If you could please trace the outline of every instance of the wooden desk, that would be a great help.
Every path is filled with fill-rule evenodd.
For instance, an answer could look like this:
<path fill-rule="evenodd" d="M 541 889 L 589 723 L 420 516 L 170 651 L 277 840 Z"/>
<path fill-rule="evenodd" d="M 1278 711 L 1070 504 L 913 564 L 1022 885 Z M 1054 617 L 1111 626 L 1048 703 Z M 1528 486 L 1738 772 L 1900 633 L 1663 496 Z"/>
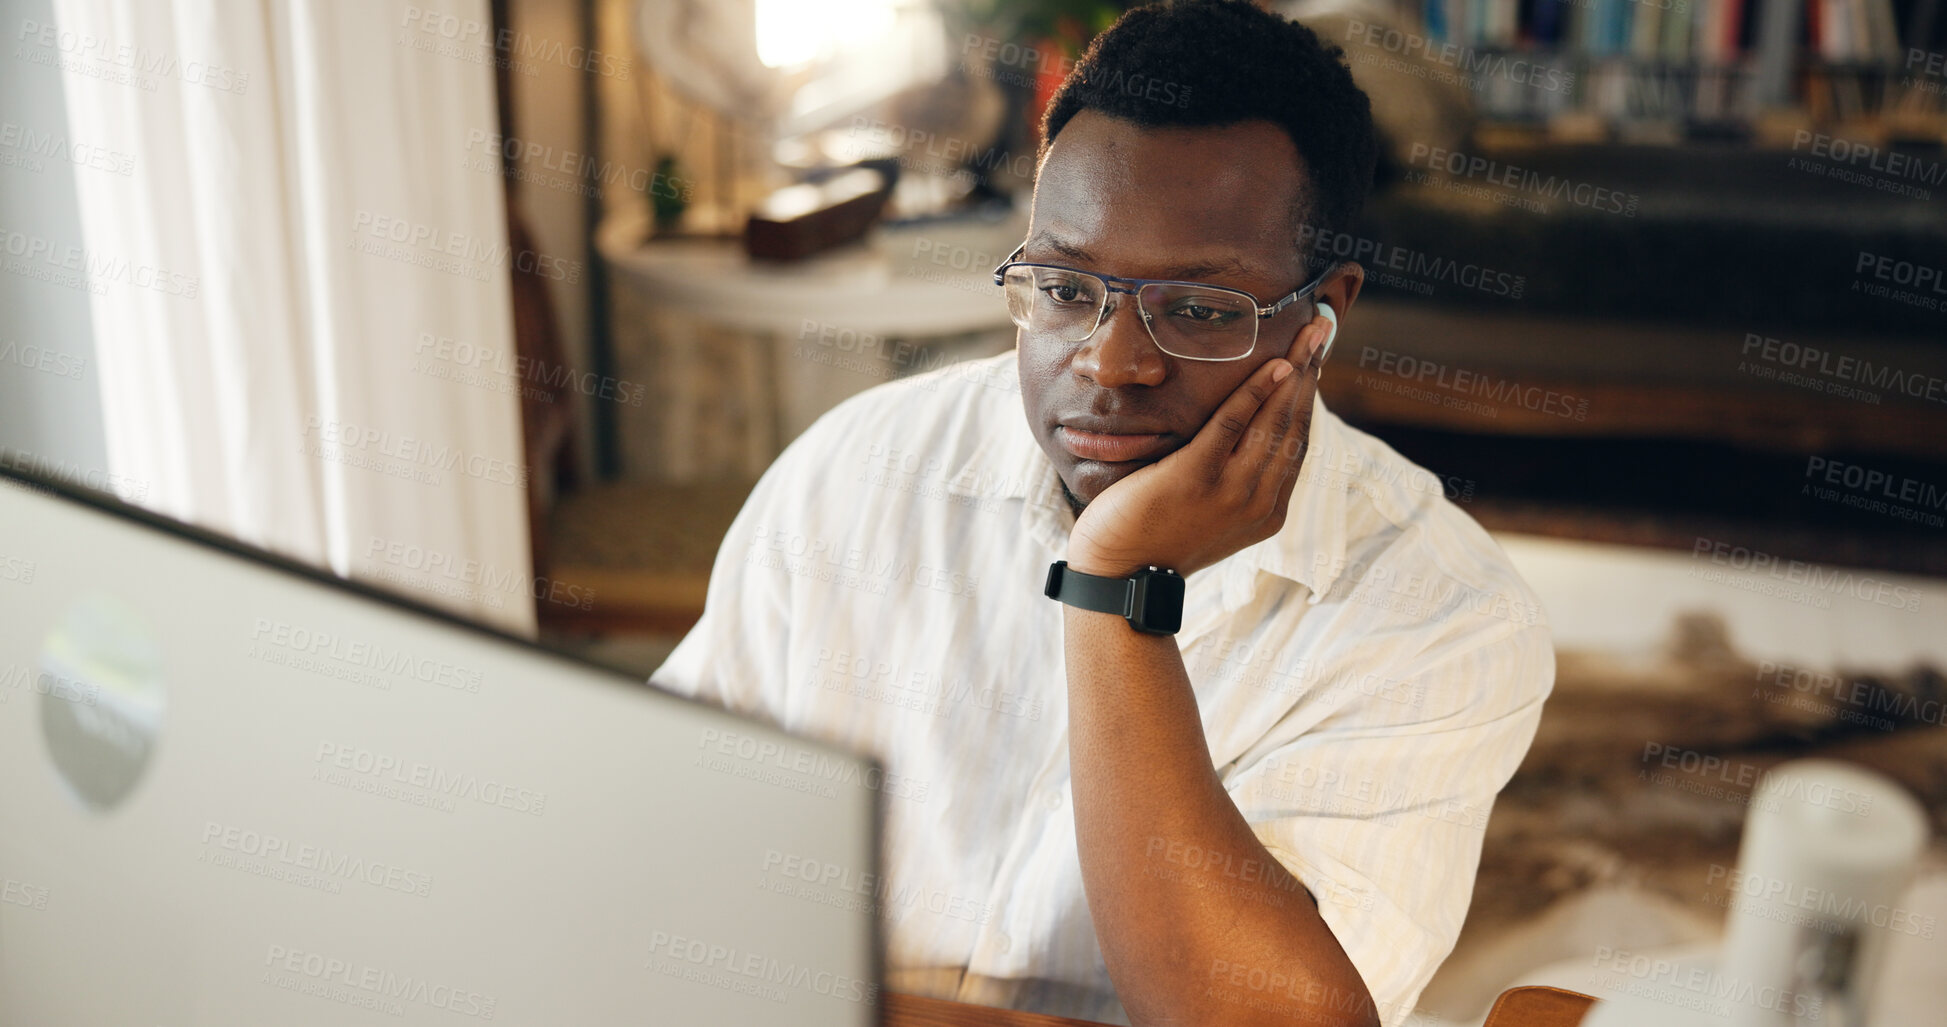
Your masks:
<path fill-rule="evenodd" d="M 1484 1027 L 1578 1027 L 1595 1001 L 1591 996 L 1558 988 L 1532 986 L 1509 989 L 1499 996 L 1487 1016 Z"/>
<path fill-rule="evenodd" d="M 888 992 L 884 997 L 884 1027 L 1103 1027 L 1096 1022 L 1000 1009 Z M 1594 1000 L 1586 995 L 1549 987 L 1524 987 L 1507 990 L 1496 1000 L 1483 1027 L 1577 1027 Z"/>
<path fill-rule="evenodd" d="M 888 992 L 884 995 L 883 1027 L 1104 1027 L 1096 1022 L 974 1005 L 911 995 Z"/>

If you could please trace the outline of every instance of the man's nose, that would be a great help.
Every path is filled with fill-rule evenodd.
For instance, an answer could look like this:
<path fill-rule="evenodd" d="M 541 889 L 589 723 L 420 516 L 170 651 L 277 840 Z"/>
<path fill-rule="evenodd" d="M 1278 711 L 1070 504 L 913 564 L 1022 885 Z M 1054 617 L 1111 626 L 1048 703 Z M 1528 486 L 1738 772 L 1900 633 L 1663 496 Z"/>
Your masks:
<path fill-rule="evenodd" d="M 1166 357 L 1156 346 L 1142 320 L 1141 312 L 1134 296 L 1111 297 L 1109 308 L 1093 334 L 1083 342 L 1074 359 L 1074 370 L 1103 388 L 1116 388 L 1134 384 L 1153 386 L 1161 384 L 1166 374 Z"/>

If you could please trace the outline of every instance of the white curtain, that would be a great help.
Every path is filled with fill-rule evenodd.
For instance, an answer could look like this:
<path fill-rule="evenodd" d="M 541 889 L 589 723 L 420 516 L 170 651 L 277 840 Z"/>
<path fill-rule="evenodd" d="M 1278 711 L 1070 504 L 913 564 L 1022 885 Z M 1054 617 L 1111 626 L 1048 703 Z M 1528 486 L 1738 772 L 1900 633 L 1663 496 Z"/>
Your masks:
<path fill-rule="evenodd" d="M 129 175 L 77 174 L 111 471 L 146 485 L 146 501 L 158 510 L 346 575 L 364 578 L 522 634 L 535 628 L 508 266 L 537 264 L 537 255 L 508 252 L 502 184 L 479 142 L 497 132 L 490 28 L 483 0 L 55 0 L 56 35 L 44 40 L 64 56 L 70 135 L 133 155 Z"/>

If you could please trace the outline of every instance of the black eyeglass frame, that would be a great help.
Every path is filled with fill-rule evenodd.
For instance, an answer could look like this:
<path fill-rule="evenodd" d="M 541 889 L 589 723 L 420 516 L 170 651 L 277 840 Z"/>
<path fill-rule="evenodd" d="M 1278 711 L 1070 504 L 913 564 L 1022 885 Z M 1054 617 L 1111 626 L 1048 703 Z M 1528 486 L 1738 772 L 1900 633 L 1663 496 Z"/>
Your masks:
<path fill-rule="evenodd" d="M 1024 241 L 993 272 L 993 282 L 998 287 L 1005 288 L 1005 275 L 1012 268 L 1041 268 L 1087 276 L 1103 282 L 1104 292 L 1094 324 L 1089 333 L 1076 342 L 1092 337 L 1100 328 L 1106 314 L 1108 293 L 1135 295 L 1146 285 L 1176 285 L 1229 293 L 1247 298 L 1251 303 L 1259 321 L 1270 318 L 1302 299 L 1310 297 L 1338 267 L 1337 262 L 1330 263 L 1318 276 L 1269 305 L 1260 304 L 1255 295 L 1245 290 L 1199 282 L 1127 278 L 1060 265 L 1018 260 L 1027 247 Z M 1149 336 L 1161 351 L 1177 358 L 1209 362 L 1223 362 L 1247 359 L 1255 350 L 1256 341 L 1262 332 L 1255 332 L 1252 346 L 1244 353 L 1234 357 L 1200 357 L 1173 353 L 1157 337 L 1138 299 L 1137 311 Z M 1132 287 L 1118 288 L 1116 282 Z"/>

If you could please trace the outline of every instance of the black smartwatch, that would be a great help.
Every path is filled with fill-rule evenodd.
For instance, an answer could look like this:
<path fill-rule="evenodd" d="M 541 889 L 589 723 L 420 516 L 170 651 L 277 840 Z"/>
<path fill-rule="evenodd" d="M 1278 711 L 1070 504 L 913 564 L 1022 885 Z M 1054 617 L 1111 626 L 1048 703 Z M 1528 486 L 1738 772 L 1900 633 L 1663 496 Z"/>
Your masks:
<path fill-rule="evenodd" d="M 1050 565 L 1044 595 L 1082 609 L 1124 616 L 1135 631 L 1158 635 L 1172 635 L 1180 629 L 1185 595 L 1185 580 L 1173 570 L 1152 566 L 1143 568 L 1126 578 L 1104 577 L 1071 570 L 1064 560 Z"/>

